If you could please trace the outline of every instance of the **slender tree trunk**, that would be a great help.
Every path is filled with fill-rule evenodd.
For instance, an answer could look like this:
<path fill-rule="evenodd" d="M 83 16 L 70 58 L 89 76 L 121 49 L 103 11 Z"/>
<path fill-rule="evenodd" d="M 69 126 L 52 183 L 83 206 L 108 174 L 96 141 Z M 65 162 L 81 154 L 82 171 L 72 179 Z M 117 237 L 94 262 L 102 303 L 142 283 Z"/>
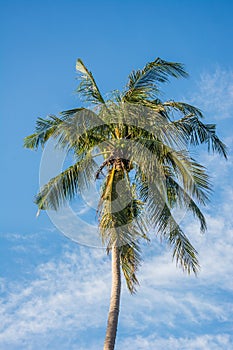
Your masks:
<path fill-rule="evenodd" d="M 120 260 L 118 248 L 116 244 L 114 244 L 112 248 L 112 285 L 110 305 L 108 319 L 106 334 L 104 345 L 104 350 L 114 350 L 117 329 L 119 312 L 120 302 L 121 283 L 120 264 Z"/>

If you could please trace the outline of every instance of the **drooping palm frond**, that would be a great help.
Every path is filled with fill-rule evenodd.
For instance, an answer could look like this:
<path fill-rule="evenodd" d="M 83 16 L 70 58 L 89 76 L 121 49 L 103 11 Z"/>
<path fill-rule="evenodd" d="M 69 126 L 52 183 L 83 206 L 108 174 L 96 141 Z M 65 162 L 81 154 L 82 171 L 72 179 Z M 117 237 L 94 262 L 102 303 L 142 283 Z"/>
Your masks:
<path fill-rule="evenodd" d="M 162 105 L 169 111 L 176 110 L 180 111 L 183 115 L 190 114 L 191 114 L 199 118 L 204 118 L 204 117 L 200 109 L 196 107 L 189 104 L 183 102 L 171 101 L 167 101 L 162 103 Z"/>
<path fill-rule="evenodd" d="M 164 190 L 166 187 L 166 174 L 168 170 L 174 175 L 187 193 L 198 201 L 199 203 L 204 204 L 208 202 L 209 194 L 211 190 L 208 176 L 206 173 L 205 168 L 190 157 L 187 151 L 176 151 L 160 141 L 156 139 L 147 140 L 141 139 L 137 142 L 149 150 L 150 158 L 150 162 L 143 162 L 143 154 L 145 157 L 145 149 L 141 148 L 136 145 L 135 160 L 141 168 L 142 171 L 148 176 L 149 180 L 157 184 L 157 187 L 165 194 Z"/>
<path fill-rule="evenodd" d="M 200 268 L 198 260 L 198 253 L 184 233 L 179 226 L 175 221 L 171 215 L 169 221 L 167 225 L 169 230 L 163 232 L 164 235 L 173 249 L 173 257 L 176 261 L 176 264 L 180 266 L 185 272 L 186 270 L 189 275 L 192 271 L 196 276 Z"/>
<path fill-rule="evenodd" d="M 166 179 L 167 195 L 168 203 L 168 207 L 172 208 L 177 207 L 181 208 L 186 209 L 192 213 L 194 217 L 198 218 L 198 219 L 200 223 L 200 228 L 201 232 L 205 232 L 207 228 L 206 222 L 205 218 L 200 209 L 194 201 L 186 191 L 170 176 L 167 176 Z"/>
<path fill-rule="evenodd" d="M 78 108 L 66 112 L 62 112 L 60 118 L 57 117 L 53 115 L 49 115 L 47 119 L 42 118 L 38 118 L 36 122 L 36 124 L 35 133 L 31 135 L 24 138 L 24 147 L 26 148 L 33 149 L 37 150 L 40 144 L 43 147 L 50 137 L 54 136 L 58 130 L 58 129 L 70 116 L 72 114 L 78 113 L 84 110 L 84 108 Z"/>
<path fill-rule="evenodd" d="M 148 176 L 143 173 L 141 167 L 140 169 L 137 164 L 137 168 L 135 180 L 137 184 L 137 188 L 139 192 L 139 197 L 145 204 L 145 208 L 149 203 L 152 207 L 157 205 L 158 210 L 162 210 L 164 203 L 171 209 L 178 208 L 184 209 L 192 213 L 194 217 L 198 219 L 200 223 L 200 229 L 203 233 L 207 228 L 205 218 L 200 209 L 197 205 L 193 199 L 182 187 L 175 179 L 175 174 L 171 168 L 164 166 L 165 181 L 164 185 L 161 190 L 161 185 L 157 179 L 150 175 Z"/>
<path fill-rule="evenodd" d="M 128 288 L 131 294 L 135 293 L 136 291 L 136 286 L 140 284 L 136 276 L 136 274 L 140 265 L 141 261 L 141 253 L 139 245 L 137 242 L 132 242 L 132 243 L 124 245 L 120 247 L 119 248 L 120 256 L 120 260 L 122 269 L 126 282 Z"/>
<path fill-rule="evenodd" d="M 216 134 L 216 124 L 205 124 L 200 121 L 197 117 L 192 115 L 188 115 L 172 123 L 177 127 L 177 129 L 181 130 L 183 134 L 185 139 L 192 145 L 197 145 L 205 143 L 208 145 L 208 151 L 213 150 L 211 151 L 216 152 L 223 156 L 227 159 L 227 148 L 225 144 L 220 140 Z"/>
<path fill-rule="evenodd" d="M 86 67 L 82 61 L 81 59 L 78 59 L 76 63 L 76 69 L 80 74 L 81 72 L 81 82 L 78 87 L 76 91 L 82 95 L 85 99 L 85 100 L 90 102 L 94 104 L 105 104 L 104 98 L 102 96 L 92 74 Z"/>
<path fill-rule="evenodd" d="M 191 114 L 196 116 L 199 118 L 204 118 L 204 117 L 200 109 L 196 108 L 196 107 L 189 104 L 183 102 L 171 101 L 166 101 L 164 102 L 161 100 L 156 96 L 156 98 L 148 100 L 149 99 L 142 99 L 137 102 L 134 103 L 142 105 L 160 114 L 161 117 L 168 121 L 173 121 L 177 113 L 173 113 L 176 112 L 184 116 L 188 114 Z"/>
<path fill-rule="evenodd" d="M 97 165 L 93 158 L 91 154 L 89 154 L 83 159 L 70 167 L 55 177 L 50 180 L 47 184 L 43 186 L 39 193 L 37 195 L 35 201 L 39 209 L 52 209 L 57 210 L 69 200 L 73 199 L 78 193 L 89 186 L 90 182 L 94 181 L 94 175 Z"/>
<path fill-rule="evenodd" d="M 171 246 L 173 250 L 173 258 L 175 258 L 177 266 L 179 265 L 186 271 L 190 274 L 192 270 L 196 275 L 199 269 L 199 265 L 197 256 L 197 252 L 174 218 L 168 206 L 164 203 L 162 211 L 158 206 L 152 210 L 148 210 L 149 218 L 153 219 L 154 229 L 156 229 L 158 234 L 168 242 Z M 157 214 L 155 217 L 152 213 L 153 212 Z"/>
<path fill-rule="evenodd" d="M 123 96 L 123 100 L 129 102 L 135 102 L 144 99 L 148 99 L 153 98 L 156 93 L 158 93 L 158 83 L 163 83 L 168 81 L 170 76 L 176 78 L 183 77 L 187 77 L 188 75 L 185 71 L 183 65 L 179 63 L 165 61 L 157 57 L 153 62 L 148 63 L 142 70 L 133 71 L 129 76 L 128 89 Z"/>
<path fill-rule="evenodd" d="M 176 263 L 180 265 L 183 269 L 189 273 L 192 271 L 196 274 L 198 272 L 199 266 L 196 251 L 176 221 L 172 214 L 171 209 L 166 202 L 166 199 L 156 185 L 157 184 L 148 184 L 147 179 L 138 174 L 138 182 L 139 194 L 145 202 L 145 213 L 148 217 L 151 227 L 163 238 L 170 244 L 173 249 L 173 256 L 176 260 Z M 202 215 L 192 201 L 193 208 L 188 208 L 198 214 L 201 224 L 201 228 L 205 228 L 205 222 L 203 219 Z M 181 198 L 186 200 L 188 198 Z M 182 193 L 183 197 L 184 193 Z"/>
<path fill-rule="evenodd" d="M 174 171 L 178 179 L 181 183 L 184 190 L 194 198 L 201 204 L 204 205 L 208 202 L 209 198 L 209 194 L 211 190 L 209 178 L 204 167 L 191 158 L 187 158 L 183 152 L 173 152 L 168 154 L 168 164 L 171 164 Z"/>

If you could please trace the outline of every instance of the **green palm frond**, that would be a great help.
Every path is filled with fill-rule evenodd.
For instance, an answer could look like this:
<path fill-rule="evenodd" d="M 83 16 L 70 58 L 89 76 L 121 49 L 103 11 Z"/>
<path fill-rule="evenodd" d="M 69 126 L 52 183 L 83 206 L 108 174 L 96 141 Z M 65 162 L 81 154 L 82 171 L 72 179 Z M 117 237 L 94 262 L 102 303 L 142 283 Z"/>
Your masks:
<path fill-rule="evenodd" d="M 57 210 L 69 200 L 73 199 L 78 193 L 89 186 L 90 182 L 94 181 L 94 174 L 97 168 L 97 165 L 92 156 L 89 154 L 83 159 L 70 167 L 61 173 L 57 176 L 51 179 L 47 184 L 43 186 L 39 193 L 37 195 L 35 201 L 39 209 L 52 209 Z"/>
<path fill-rule="evenodd" d="M 171 211 L 165 203 L 162 210 L 158 210 L 158 207 L 156 212 L 157 216 L 153 220 L 155 229 L 158 230 L 158 234 L 162 237 L 170 244 L 173 249 L 173 258 L 175 258 L 177 266 L 178 264 L 186 271 L 190 274 L 192 270 L 196 275 L 200 267 L 199 266 L 197 252 L 188 239 L 172 215 Z"/>
<path fill-rule="evenodd" d="M 169 231 L 164 235 L 168 237 L 169 244 L 173 247 L 173 259 L 175 259 L 177 264 L 185 271 L 189 274 L 193 272 L 196 276 L 200 268 L 198 260 L 198 254 L 196 250 L 190 242 L 179 226 L 171 216 L 170 219 L 170 225 L 168 226 L 174 225 L 174 228 L 172 230 L 169 226 Z"/>
<path fill-rule="evenodd" d="M 139 171 L 137 174 L 137 185 L 139 197 L 144 201 L 145 214 L 149 218 L 147 219 L 153 229 L 173 247 L 173 257 L 180 266 L 189 273 L 192 271 L 196 274 L 199 268 L 198 260 L 196 251 L 185 235 L 173 216 L 171 211 L 172 207 L 168 200 L 167 202 L 169 196 L 164 197 L 164 195 L 156 185 L 155 183 L 151 184 L 143 173 Z M 187 209 L 191 211 L 199 220 L 202 232 L 206 229 L 206 223 L 203 215 L 195 203 L 181 187 L 172 179 L 168 179 L 167 185 L 167 190 L 172 187 L 176 198 L 172 197 L 176 204 L 180 204 L 183 203 Z"/>
<path fill-rule="evenodd" d="M 87 109 L 82 107 L 83 108 L 76 108 L 68 110 L 63 111 L 59 113 L 62 117 L 65 121 L 66 120 L 71 117 L 75 116 L 80 115 L 80 112 L 85 111 L 89 111 L 87 112 L 92 113 L 94 112 Z"/>
<path fill-rule="evenodd" d="M 213 150 L 211 151 L 216 152 L 223 156 L 227 159 L 227 149 L 225 144 L 220 140 L 216 134 L 216 124 L 205 124 L 200 121 L 197 117 L 192 115 L 189 115 L 184 117 L 179 120 L 173 122 L 177 129 L 181 130 L 184 136 L 188 142 L 192 145 L 196 145 L 206 143 L 208 146 L 208 151 Z"/>
<path fill-rule="evenodd" d="M 24 146 L 25 148 L 34 149 L 38 149 L 39 145 L 43 147 L 50 137 L 55 136 L 57 132 L 59 127 L 69 118 L 71 114 L 71 109 L 70 111 L 64 112 L 61 113 L 61 117 L 59 118 L 53 115 L 48 116 L 46 119 L 42 118 L 38 118 L 36 122 L 36 124 L 35 133 L 31 135 L 24 138 Z M 72 110 L 72 114 L 80 112 L 84 110 L 84 108 L 78 108 Z"/>
<path fill-rule="evenodd" d="M 24 143 L 24 147 L 35 149 L 40 145 L 43 147 L 50 137 L 54 138 L 57 147 L 65 149 L 67 151 L 73 151 L 77 159 L 82 158 L 90 151 L 91 151 L 96 147 L 101 144 L 106 147 L 109 143 L 109 139 L 112 132 L 113 127 L 103 122 L 93 111 L 83 108 L 79 108 L 61 112 L 61 117 L 51 116 L 46 119 L 38 118 L 36 125 L 36 133 L 25 138 Z M 91 125 L 97 125 L 94 127 Z"/>
<path fill-rule="evenodd" d="M 76 69 L 80 74 L 81 82 L 78 87 L 76 91 L 82 95 L 85 99 L 85 100 L 90 102 L 94 104 L 105 104 L 104 98 L 102 96 L 92 74 L 86 67 L 82 61 L 81 59 L 78 59 L 76 63 Z"/>
<path fill-rule="evenodd" d="M 192 212 L 193 216 L 199 219 L 201 232 L 205 232 L 207 228 L 206 221 L 204 216 L 199 208 L 193 200 L 189 195 L 172 177 L 168 176 L 166 178 L 167 195 L 168 201 L 168 207 L 173 208 L 178 206 L 181 208 L 187 209 L 188 211 Z"/>
<path fill-rule="evenodd" d="M 165 201 L 159 190 L 154 186 L 150 186 L 150 189 L 153 188 L 153 192 L 148 190 L 148 184 L 143 183 L 145 185 L 141 185 L 140 191 L 146 201 L 145 205 L 146 211 L 147 216 L 148 214 L 148 220 L 153 228 L 157 231 L 157 233 L 169 243 L 173 249 L 173 256 L 176 260 L 176 263 L 180 265 L 183 269 L 189 273 L 192 271 L 196 274 L 198 272 L 199 266 L 197 255 L 196 251 L 188 239 L 185 235 L 173 216 L 171 210 Z M 201 222 L 201 227 L 205 229 L 205 222 L 203 219 L 202 214 L 198 211 L 197 207 L 189 208 L 189 209 L 194 211 L 198 215 Z"/>
<path fill-rule="evenodd" d="M 33 134 L 24 138 L 24 147 L 27 148 L 34 149 L 38 149 L 39 145 L 43 146 L 54 133 L 59 125 L 63 123 L 63 119 L 61 119 L 55 116 L 50 116 L 46 119 L 40 118 L 37 119 L 36 124 L 36 132 Z"/>
<path fill-rule="evenodd" d="M 153 182 L 164 192 L 164 186 L 166 186 L 165 180 L 167 171 L 175 176 L 186 192 L 194 198 L 198 200 L 199 203 L 204 204 L 208 201 L 210 186 L 209 179 L 204 167 L 202 166 L 189 156 L 189 154 L 186 150 L 181 151 L 177 151 L 156 139 L 148 140 L 141 139 L 137 141 L 149 150 L 151 154 L 150 162 L 143 162 L 143 152 L 140 152 L 140 147 L 135 146 L 137 150 L 137 154 L 139 160 L 138 164 L 143 172 L 147 175 L 149 180 Z"/>
<path fill-rule="evenodd" d="M 183 77 L 187 77 L 188 75 L 185 71 L 183 65 L 179 63 L 165 61 L 157 57 L 153 62 L 148 63 L 142 70 L 133 71 L 129 76 L 128 89 L 124 95 L 123 98 L 124 101 L 133 102 L 144 99 L 153 98 L 155 94 L 159 92 L 158 88 L 157 83 L 163 83 L 168 81 L 170 76 L 176 78 Z"/>
<path fill-rule="evenodd" d="M 163 102 L 162 105 L 169 111 L 176 110 L 180 111 L 183 115 L 190 114 L 191 114 L 199 118 L 204 118 L 203 114 L 202 114 L 201 110 L 196 107 L 186 103 L 182 102 L 170 101 L 166 101 L 168 102 Z"/>
<path fill-rule="evenodd" d="M 127 244 L 120 247 L 119 248 L 120 256 L 120 260 L 122 269 L 126 282 L 128 288 L 131 294 L 135 293 L 136 291 L 136 286 L 140 284 L 136 276 L 136 274 L 140 265 L 141 261 L 141 253 L 139 245 L 137 242 L 132 242 L 131 244 Z"/>
<path fill-rule="evenodd" d="M 172 151 L 167 153 L 166 157 L 167 165 L 172 167 L 172 171 L 175 175 L 178 180 L 182 185 L 185 191 L 198 201 L 199 203 L 204 204 L 208 203 L 209 198 L 209 194 L 211 190 L 208 176 L 206 173 L 205 168 L 198 163 L 193 159 L 189 157 L 189 155 L 185 152 L 178 152 Z"/>
<path fill-rule="evenodd" d="M 162 202 L 168 203 L 172 204 L 172 200 L 176 205 L 176 201 L 179 200 L 180 205 L 185 205 L 187 209 L 191 210 L 196 217 L 200 220 L 201 226 L 201 230 L 204 231 L 205 227 L 204 217 L 199 210 L 193 199 L 197 200 L 201 204 L 206 204 L 209 198 L 209 194 L 211 190 L 209 180 L 204 168 L 188 156 L 187 152 L 177 152 L 171 149 L 157 140 L 140 140 L 150 151 L 150 156 L 148 157 L 148 161 L 145 161 L 145 151 L 135 144 L 136 151 L 133 159 L 136 172 L 135 182 L 141 184 L 140 193 L 141 200 L 147 202 L 149 190 L 154 198 L 158 201 L 158 196 L 162 196 Z"/>

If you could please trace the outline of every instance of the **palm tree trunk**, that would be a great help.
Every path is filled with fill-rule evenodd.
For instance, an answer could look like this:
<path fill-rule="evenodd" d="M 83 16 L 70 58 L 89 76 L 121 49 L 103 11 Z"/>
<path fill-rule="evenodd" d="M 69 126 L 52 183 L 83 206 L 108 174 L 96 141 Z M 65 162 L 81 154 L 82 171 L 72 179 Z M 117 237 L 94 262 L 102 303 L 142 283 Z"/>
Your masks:
<path fill-rule="evenodd" d="M 119 252 L 116 242 L 112 247 L 112 285 L 110 305 L 108 319 L 106 334 L 104 345 L 104 350 L 114 350 L 116 336 L 117 330 L 119 311 L 120 303 L 121 281 L 120 266 L 120 261 Z"/>

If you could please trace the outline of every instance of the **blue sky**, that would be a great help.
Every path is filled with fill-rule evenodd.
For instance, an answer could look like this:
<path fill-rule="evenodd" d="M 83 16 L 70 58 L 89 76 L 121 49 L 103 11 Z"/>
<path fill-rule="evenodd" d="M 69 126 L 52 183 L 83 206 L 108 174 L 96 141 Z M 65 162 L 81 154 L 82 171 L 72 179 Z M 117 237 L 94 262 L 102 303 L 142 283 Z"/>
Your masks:
<path fill-rule="evenodd" d="M 2 136 L 0 140 L 2 153 L 1 190 L 0 269 L 0 350 L 33 349 L 63 350 L 70 349 L 100 349 L 104 338 L 110 291 L 110 261 L 104 250 L 76 244 L 64 236 L 53 224 L 44 212 L 36 219 L 36 208 L 32 200 L 39 187 L 39 170 L 42 151 L 32 152 L 22 148 L 23 137 L 33 132 L 36 118 L 81 105 L 74 91 L 77 85 L 75 67 L 76 58 L 81 57 L 94 75 L 103 93 L 123 87 L 131 70 L 143 67 L 148 62 L 159 56 L 164 59 L 184 63 L 190 75 L 187 81 L 174 81 L 165 88 L 164 94 L 171 98 L 190 102 L 202 109 L 206 117 L 206 122 L 216 123 L 219 135 L 229 147 L 229 158 L 227 162 L 215 155 L 208 155 L 200 148 L 199 157 L 208 168 L 215 188 L 211 203 L 204 209 L 208 224 L 208 234 L 200 235 L 197 223 L 192 221 L 186 222 L 186 230 L 200 254 L 201 272 L 198 278 L 185 276 L 171 261 L 171 252 L 154 237 L 153 243 L 143 248 L 143 264 L 139 272 L 140 287 L 136 295 L 132 296 L 123 288 L 119 328 L 116 349 L 162 349 L 229 350 L 233 348 L 233 294 L 232 271 L 233 264 L 232 187 L 232 150 L 233 70 L 232 23 L 233 3 L 229 0 L 131 1 L 11 1 L 0 2 L 1 68 L 1 79 L 0 83 Z"/>

